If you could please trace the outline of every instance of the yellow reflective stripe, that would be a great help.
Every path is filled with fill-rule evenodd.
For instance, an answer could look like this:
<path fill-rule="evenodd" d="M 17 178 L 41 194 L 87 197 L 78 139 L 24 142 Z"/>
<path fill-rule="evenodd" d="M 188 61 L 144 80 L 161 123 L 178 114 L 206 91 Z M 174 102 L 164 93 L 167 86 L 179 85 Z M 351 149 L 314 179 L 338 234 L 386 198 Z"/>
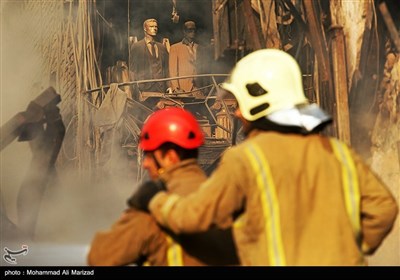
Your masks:
<path fill-rule="evenodd" d="M 279 203 L 277 197 L 276 190 L 268 162 L 265 158 L 261 156 L 264 153 L 255 145 L 249 144 L 246 149 L 246 153 L 249 159 L 253 169 L 256 173 L 257 186 L 261 196 L 261 201 L 264 219 L 265 219 L 265 233 L 268 247 L 267 249 L 271 265 L 278 266 L 282 266 L 286 265 L 285 254 L 284 254 L 280 223 L 280 218 Z"/>
<path fill-rule="evenodd" d="M 171 237 L 167 235 L 166 237 L 168 245 L 167 256 L 168 265 L 171 266 L 183 266 L 183 262 L 182 247 L 177 243 Z"/>
<path fill-rule="evenodd" d="M 357 174 L 354 162 L 346 145 L 338 141 L 337 139 L 331 138 L 331 142 L 334 152 L 336 156 L 342 164 L 342 177 L 343 191 L 344 193 L 346 210 L 350 219 L 354 232 L 357 242 L 360 243 L 360 198 L 359 185 L 358 181 Z"/>
<path fill-rule="evenodd" d="M 244 217 L 245 217 L 243 214 L 241 215 L 235 220 L 233 224 L 233 228 L 240 228 L 244 227 L 245 223 L 244 225 Z"/>
<path fill-rule="evenodd" d="M 179 196 L 175 194 L 171 194 L 167 199 L 161 209 L 161 214 L 164 224 L 164 225 L 168 226 L 168 216 L 171 209 L 179 198 Z"/>

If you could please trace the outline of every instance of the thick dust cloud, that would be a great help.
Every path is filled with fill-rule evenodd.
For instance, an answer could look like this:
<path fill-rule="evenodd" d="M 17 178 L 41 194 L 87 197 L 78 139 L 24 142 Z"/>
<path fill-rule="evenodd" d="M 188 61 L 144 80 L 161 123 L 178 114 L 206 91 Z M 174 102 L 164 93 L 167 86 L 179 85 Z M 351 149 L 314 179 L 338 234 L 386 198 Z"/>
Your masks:
<path fill-rule="evenodd" d="M 37 168 L 32 160 L 32 152 L 28 142 L 20 142 L 16 139 L 2 150 L 0 154 L 1 202 L 1 216 L 2 220 L 1 235 L 1 251 L 5 247 L 11 250 L 19 250 L 23 243 L 29 247 L 29 252 L 26 256 L 18 258 L 18 264 L 33 265 L 84 265 L 86 250 L 96 231 L 108 228 L 115 221 L 126 206 L 126 200 L 133 191 L 135 186 L 135 176 L 125 174 L 124 171 L 131 167 L 128 162 L 120 158 L 111 161 L 113 170 L 120 170 L 120 172 L 111 172 L 105 176 L 93 176 L 79 172 L 74 167 L 62 168 L 56 168 L 56 176 L 50 179 L 46 185 L 28 190 L 31 194 L 23 199 L 25 213 L 21 213 L 17 205 L 21 195 L 21 185 L 26 178 L 28 171 Z M 33 29 L 25 19 L 21 7 L 23 1 L 1 1 L 1 39 L 0 43 L 1 67 L 0 85 L 1 103 L 1 127 L 13 118 L 18 112 L 25 111 L 30 102 L 50 86 L 49 76 L 44 75 L 42 56 L 27 39 L 28 34 L 39 31 Z M 28 233 L 20 221 L 24 219 L 31 219 L 28 223 L 33 224 L 33 235 Z M 2 265 L 6 265 L 2 258 Z M 60 154 L 64 152 L 62 148 Z"/>

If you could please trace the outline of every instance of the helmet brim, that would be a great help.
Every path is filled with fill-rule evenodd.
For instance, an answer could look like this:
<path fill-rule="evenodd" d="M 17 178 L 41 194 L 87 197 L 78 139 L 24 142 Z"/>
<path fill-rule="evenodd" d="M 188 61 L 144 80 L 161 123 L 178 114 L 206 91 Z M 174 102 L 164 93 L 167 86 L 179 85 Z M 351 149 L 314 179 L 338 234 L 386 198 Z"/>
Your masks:
<path fill-rule="evenodd" d="M 235 88 L 234 86 L 228 83 L 224 83 L 220 84 L 220 87 L 217 92 L 217 97 L 221 99 L 237 99 L 234 93 L 236 89 Z"/>

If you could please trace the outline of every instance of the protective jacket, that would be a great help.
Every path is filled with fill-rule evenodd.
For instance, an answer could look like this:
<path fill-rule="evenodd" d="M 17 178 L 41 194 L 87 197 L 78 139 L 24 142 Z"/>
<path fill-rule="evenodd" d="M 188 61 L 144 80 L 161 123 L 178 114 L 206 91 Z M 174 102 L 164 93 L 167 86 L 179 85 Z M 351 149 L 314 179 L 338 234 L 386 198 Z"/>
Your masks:
<path fill-rule="evenodd" d="M 158 226 L 155 220 L 150 214 L 133 209 L 127 209 L 116 223 L 109 230 L 98 232 L 92 241 L 87 260 L 89 265 L 105 266 L 118 265 L 124 265 L 143 262 L 148 265 L 163 266 L 178 266 L 183 265 L 190 266 L 211 265 L 220 263 L 214 261 L 213 250 L 200 251 L 196 248 L 201 247 L 208 248 L 215 242 L 226 245 L 220 250 L 225 250 L 228 256 L 235 256 L 225 258 L 229 264 L 239 263 L 234 252 L 234 246 L 231 231 L 220 231 L 219 240 L 211 240 L 208 243 L 208 236 L 198 235 L 177 236 L 169 235 Z M 168 191 L 182 196 L 186 196 L 190 193 L 195 191 L 206 178 L 203 171 L 194 159 L 187 159 L 165 171 L 160 177 L 166 183 Z M 225 262 L 220 252 L 216 261 Z M 178 244 L 178 239 L 185 245 Z M 227 240 L 221 240 L 222 236 Z"/>
<path fill-rule="evenodd" d="M 149 208 L 158 221 L 177 233 L 202 231 L 213 225 L 224 228 L 233 225 L 235 242 L 242 265 L 364 265 L 364 255 L 374 252 L 392 228 L 398 209 L 394 198 L 387 188 L 359 157 L 345 144 L 335 139 L 313 134 L 306 136 L 298 134 L 286 134 L 269 131 L 253 130 L 245 141 L 225 152 L 218 167 L 207 181 L 201 185 L 199 191 L 183 198 L 175 194 L 159 193 L 151 200 Z"/>

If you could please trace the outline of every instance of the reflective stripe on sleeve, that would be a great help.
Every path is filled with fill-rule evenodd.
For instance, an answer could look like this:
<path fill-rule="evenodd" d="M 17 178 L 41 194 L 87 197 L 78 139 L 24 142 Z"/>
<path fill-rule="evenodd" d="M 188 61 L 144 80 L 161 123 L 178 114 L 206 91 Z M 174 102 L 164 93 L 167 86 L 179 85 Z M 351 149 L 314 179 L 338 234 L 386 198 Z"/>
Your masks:
<path fill-rule="evenodd" d="M 351 222 L 357 243 L 360 247 L 361 238 L 360 231 L 360 196 L 359 185 L 356 171 L 354 162 L 351 156 L 348 148 L 345 144 L 338 141 L 337 139 L 331 138 L 330 141 L 333 148 L 334 153 L 338 159 L 342 164 L 342 180 L 343 190 L 345 201 L 346 210 Z"/>

